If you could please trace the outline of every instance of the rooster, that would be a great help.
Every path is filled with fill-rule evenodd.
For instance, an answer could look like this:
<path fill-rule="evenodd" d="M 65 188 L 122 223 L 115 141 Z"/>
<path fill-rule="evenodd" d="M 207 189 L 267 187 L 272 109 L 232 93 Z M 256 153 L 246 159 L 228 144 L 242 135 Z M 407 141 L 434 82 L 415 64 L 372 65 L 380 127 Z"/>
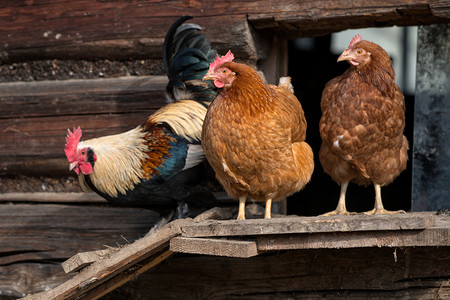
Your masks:
<path fill-rule="evenodd" d="M 319 154 L 319 158 L 326 173 L 330 175 L 334 181 L 341 185 L 340 198 L 336 209 L 325 215 L 349 214 L 346 208 L 345 196 L 349 181 L 362 185 L 374 184 L 376 197 L 374 209 L 364 214 L 385 214 L 396 213 L 384 209 L 381 196 L 381 187 L 391 183 L 406 167 L 407 160 L 408 142 L 403 133 L 405 125 L 405 104 L 403 94 L 394 81 L 395 75 L 389 55 L 378 45 L 371 42 L 362 40 L 357 34 L 352 40 L 348 48 L 339 56 L 338 61 L 348 61 L 351 65 L 346 72 L 328 82 L 322 94 L 321 104 L 322 114 L 320 122 L 320 133 L 323 141 Z"/>
<path fill-rule="evenodd" d="M 255 70 L 247 65 L 233 62 L 234 55 L 229 51 L 225 56 L 219 57 L 213 62 L 203 80 L 211 80 L 219 90 L 217 97 L 209 106 L 203 126 L 202 137 L 202 145 L 207 159 L 216 173 L 216 177 L 230 196 L 239 200 L 239 208 L 238 219 L 245 220 L 245 203 L 248 196 L 257 201 L 265 201 L 265 219 L 271 219 L 271 202 L 280 200 L 300 190 L 309 182 L 314 166 L 312 149 L 305 141 L 307 124 L 301 104 L 291 91 L 290 78 L 284 78 L 279 87 L 265 83 Z"/>
<path fill-rule="evenodd" d="M 191 194 L 197 190 L 189 185 L 199 176 L 194 168 L 204 160 L 204 155 L 200 142 L 202 125 L 208 105 L 216 96 L 216 90 L 212 85 L 202 81 L 203 75 L 207 72 L 209 64 L 214 58 L 215 50 L 211 49 L 209 41 L 198 31 L 202 28 L 195 24 L 181 24 L 192 17 L 182 17 L 173 24 L 166 36 L 163 49 L 164 66 L 169 79 L 167 90 L 169 98 L 174 97 L 174 101 L 166 105 L 151 115 L 140 125 L 124 133 L 80 141 L 82 134 L 80 127 L 68 132 L 66 139 L 65 153 L 70 165 L 70 170 L 74 170 L 78 176 L 81 187 L 86 191 L 93 191 L 112 203 L 119 204 L 146 206 L 158 210 L 179 202 L 189 202 Z"/>

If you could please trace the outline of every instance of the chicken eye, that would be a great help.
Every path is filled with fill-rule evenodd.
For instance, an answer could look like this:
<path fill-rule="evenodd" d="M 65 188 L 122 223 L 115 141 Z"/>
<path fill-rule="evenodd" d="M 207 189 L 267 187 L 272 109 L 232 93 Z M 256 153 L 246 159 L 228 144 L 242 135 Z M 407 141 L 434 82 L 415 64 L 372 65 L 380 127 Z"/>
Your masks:
<path fill-rule="evenodd" d="M 227 69 L 222 69 L 221 73 L 222 72 L 224 74 L 228 73 L 227 72 Z"/>
<path fill-rule="evenodd" d="M 364 52 L 360 49 L 359 49 L 355 52 L 359 55 L 360 55 Z"/>
<path fill-rule="evenodd" d="M 82 150 L 81 153 L 83 155 L 85 155 L 85 150 Z"/>

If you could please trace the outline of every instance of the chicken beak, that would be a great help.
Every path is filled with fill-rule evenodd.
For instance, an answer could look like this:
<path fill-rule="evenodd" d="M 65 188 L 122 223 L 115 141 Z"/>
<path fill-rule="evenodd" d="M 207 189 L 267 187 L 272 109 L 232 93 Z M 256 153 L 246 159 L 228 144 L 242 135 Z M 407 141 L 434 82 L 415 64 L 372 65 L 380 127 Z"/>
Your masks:
<path fill-rule="evenodd" d="M 215 80 L 215 77 L 211 74 L 208 72 L 207 75 L 206 73 L 202 79 L 202 81 L 211 80 Z"/>
<path fill-rule="evenodd" d="M 70 163 L 69 167 L 69 171 L 71 171 L 77 166 L 77 162 L 73 162 L 71 163 Z"/>
<path fill-rule="evenodd" d="M 346 60 L 349 60 L 353 57 L 351 56 L 350 55 L 350 51 L 351 50 L 347 49 L 338 57 L 337 62 L 338 62 Z"/>

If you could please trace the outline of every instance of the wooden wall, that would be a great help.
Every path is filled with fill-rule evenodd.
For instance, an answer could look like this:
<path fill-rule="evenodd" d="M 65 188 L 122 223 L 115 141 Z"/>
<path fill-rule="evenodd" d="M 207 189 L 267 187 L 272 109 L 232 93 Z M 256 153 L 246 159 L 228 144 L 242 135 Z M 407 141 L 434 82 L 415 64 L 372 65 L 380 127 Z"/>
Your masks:
<path fill-rule="evenodd" d="M 415 211 L 450 209 L 450 188 L 449 184 L 450 174 L 450 83 L 450 24 L 439 24 L 420 28 L 419 31 L 417 80 L 415 106 L 415 120 L 413 170 L 413 179 L 415 183 L 412 188 L 413 194 L 413 207 Z"/>
<path fill-rule="evenodd" d="M 182 15 L 192 15 L 197 23 L 204 27 L 204 32 L 221 54 L 231 49 L 240 60 L 265 69 L 269 82 L 275 82 L 278 76 L 287 73 L 285 39 L 321 35 L 349 28 L 377 26 L 430 24 L 449 21 L 450 1 L 379 1 L 375 4 L 367 1 L 250 1 L 163 1 L 94 1 L 88 2 L 75 0 L 30 2 L 7 0 L 0 3 L 0 54 L 2 82 L 0 88 L 0 175 L 33 174 L 68 175 L 63 153 L 64 136 L 67 128 L 80 125 L 86 128 L 86 137 L 116 133 L 133 126 L 163 103 L 164 79 L 140 77 L 144 75 L 163 75 L 161 63 L 162 41 L 172 22 Z M 51 79 L 51 82 L 41 81 L 42 77 Z"/>
<path fill-rule="evenodd" d="M 238 59 L 263 70 L 268 81 L 274 83 L 279 76 L 287 73 L 286 40 L 295 38 L 319 36 L 349 28 L 373 27 L 399 25 L 423 25 L 450 22 L 450 0 L 354 1 L 289 1 L 205 1 L 201 0 L 151 1 L 105 1 L 57 0 L 26 1 L 4 0 L 0 5 L 0 193 L 7 191 L 6 180 L 19 175 L 24 185 L 32 183 L 27 177 L 62 177 L 70 175 L 63 150 L 67 129 L 80 125 L 84 128 L 84 139 L 121 132 L 137 125 L 164 103 L 165 78 L 161 58 L 163 39 L 171 24 L 181 15 L 191 15 L 195 17 L 192 21 L 201 25 L 212 44 L 221 54 L 232 49 Z M 82 203 L 67 196 L 34 199 L 34 204 L 25 204 L 16 202 L 31 202 L 30 198 L 4 198 L 13 203 L 0 203 L 0 210 L 4 215 L 0 221 L 0 298 L 9 296 L 13 298 L 52 287 L 67 278 L 61 271 L 59 263 L 79 251 L 100 249 L 107 245 L 122 244 L 123 240 L 137 238 L 153 225 L 156 217 L 150 212 L 137 209 L 112 209 L 95 199 L 84 199 Z M 174 258 L 170 272 L 177 272 L 180 265 L 192 266 L 196 259 Z M 237 262 L 211 259 L 217 268 Z M 124 216 L 124 228 L 107 222 Z M 326 289 L 331 289 L 332 279 Z M 206 273 L 209 279 L 214 273 Z M 299 283 L 305 277 L 298 276 Z"/>

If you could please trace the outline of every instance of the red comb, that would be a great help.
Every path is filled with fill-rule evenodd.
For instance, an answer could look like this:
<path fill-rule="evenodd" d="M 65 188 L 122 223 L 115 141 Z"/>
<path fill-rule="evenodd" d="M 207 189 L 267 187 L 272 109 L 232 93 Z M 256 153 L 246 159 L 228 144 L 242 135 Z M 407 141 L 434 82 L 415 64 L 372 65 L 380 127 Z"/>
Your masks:
<path fill-rule="evenodd" d="M 362 40 L 361 36 L 358 34 L 354 36 L 351 41 L 349 47 L 350 48 L 354 47 L 354 46 Z"/>
<path fill-rule="evenodd" d="M 71 132 L 68 128 L 68 133 L 66 137 L 66 142 L 64 151 L 69 162 L 73 162 L 75 160 L 76 152 L 77 147 L 79 142 L 82 135 L 82 131 L 79 125 L 77 128 L 73 128 L 73 132 Z"/>
<path fill-rule="evenodd" d="M 219 57 L 218 53 L 217 55 L 216 53 L 216 58 L 210 65 L 208 73 L 209 72 L 214 72 L 214 71 L 216 68 L 224 63 L 233 61 L 234 57 L 233 53 L 231 53 L 231 50 L 229 50 L 226 55 Z"/>

